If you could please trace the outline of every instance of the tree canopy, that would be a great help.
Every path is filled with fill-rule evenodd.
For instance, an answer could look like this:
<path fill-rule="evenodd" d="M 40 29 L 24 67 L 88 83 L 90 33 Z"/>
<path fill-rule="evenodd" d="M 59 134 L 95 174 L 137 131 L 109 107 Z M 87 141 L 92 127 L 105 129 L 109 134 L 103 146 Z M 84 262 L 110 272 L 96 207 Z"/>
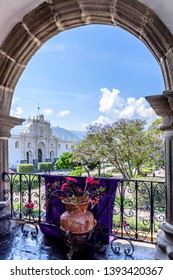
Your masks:
<path fill-rule="evenodd" d="M 146 122 L 139 120 L 127 120 L 123 119 L 119 121 L 112 124 L 103 125 L 99 124 L 89 125 L 86 137 L 75 149 L 74 152 L 79 162 L 86 165 L 91 162 L 102 162 L 103 160 L 108 163 L 111 163 L 122 175 L 124 179 L 129 179 L 136 175 L 141 167 L 149 161 L 154 159 L 153 155 L 157 155 L 157 149 L 161 150 L 161 141 L 158 141 L 158 135 L 154 132 L 152 135 L 152 126 L 150 129 L 146 129 Z"/>
<path fill-rule="evenodd" d="M 72 165 L 71 161 L 72 157 L 72 154 L 69 152 L 65 152 L 60 156 L 59 160 L 56 161 L 55 165 L 55 169 L 65 169 L 63 170 L 70 168 Z"/>

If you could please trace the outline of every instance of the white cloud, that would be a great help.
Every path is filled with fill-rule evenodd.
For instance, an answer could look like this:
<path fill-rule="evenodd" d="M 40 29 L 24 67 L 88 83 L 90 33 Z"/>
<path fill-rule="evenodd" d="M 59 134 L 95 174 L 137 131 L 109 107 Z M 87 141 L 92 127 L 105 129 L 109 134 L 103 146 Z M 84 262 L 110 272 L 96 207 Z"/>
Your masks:
<path fill-rule="evenodd" d="M 45 115 L 52 115 L 53 114 L 53 110 L 51 109 L 44 109 L 43 112 Z"/>
<path fill-rule="evenodd" d="M 145 120 L 149 124 L 150 124 L 158 117 L 148 103 L 145 98 L 141 97 L 138 99 L 133 98 L 135 97 L 129 97 L 126 99 L 121 97 L 120 95 L 120 91 L 117 89 L 113 89 L 112 92 L 108 89 L 106 88 L 102 88 L 101 91 L 100 101 L 99 102 L 100 106 L 99 111 L 106 114 L 106 116 L 100 116 L 97 121 L 104 124 L 107 122 L 108 123 L 116 121 L 123 118 L 134 119 L 141 118 L 139 119 Z"/>
<path fill-rule="evenodd" d="M 132 106 L 129 106 L 125 107 L 122 111 L 118 112 L 119 116 L 119 118 L 125 118 L 123 119 L 128 118 L 129 118 L 133 117 L 135 112 L 135 108 Z"/>
<path fill-rule="evenodd" d="M 21 114 L 22 116 L 24 112 L 22 108 L 21 107 L 17 107 L 15 111 L 13 110 L 11 111 L 11 115 L 12 115 L 19 118 L 21 117 Z"/>
<path fill-rule="evenodd" d="M 111 121 L 109 118 L 102 115 L 103 116 L 99 116 L 97 120 L 93 121 L 92 120 L 92 124 L 98 123 L 99 124 L 105 125 L 112 122 Z"/>
<path fill-rule="evenodd" d="M 101 90 L 102 96 L 101 94 L 100 103 L 99 101 L 100 106 L 99 111 L 104 113 L 109 112 L 116 106 L 119 108 L 120 106 L 121 108 L 123 104 L 123 100 L 120 96 L 119 98 L 120 91 L 117 89 L 113 89 L 113 91 L 112 92 L 106 88 L 102 88 Z"/>
<path fill-rule="evenodd" d="M 58 114 L 59 117 L 64 117 L 70 114 L 70 111 L 68 110 L 63 110 L 65 111 L 60 111 Z"/>

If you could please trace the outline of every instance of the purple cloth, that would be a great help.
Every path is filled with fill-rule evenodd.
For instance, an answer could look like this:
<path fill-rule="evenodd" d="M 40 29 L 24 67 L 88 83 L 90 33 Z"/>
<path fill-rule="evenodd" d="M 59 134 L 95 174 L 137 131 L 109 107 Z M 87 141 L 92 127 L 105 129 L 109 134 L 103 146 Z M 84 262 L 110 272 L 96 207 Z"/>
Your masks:
<path fill-rule="evenodd" d="M 98 205 L 93 208 L 94 209 L 89 209 L 93 214 L 98 224 L 102 226 L 103 232 L 107 235 L 112 229 L 113 211 L 114 205 L 114 201 L 116 193 L 117 186 L 120 179 L 108 178 L 94 178 L 100 181 L 100 186 L 105 187 L 104 196 L 100 200 Z M 49 198 L 49 205 L 46 209 L 46 223 L 40 223 L 40 228 L 42 233 L 58 237 L 62 237 L 61 231 L 59 227 L 60 216 L 65 210 L 66 212 L 65 205 L 61 201 L 61 200 L 56 197 L 51 196 L 50 200 L 48 190 L 47 184 L 49 183 L 51 184 L 60 180 L 62 183 L 65 182 L 65 178 L 68 176 L 48 175 L 43 175 L 45 179 L 46 195 L 46 202 Z M 85 184 L 86 177 L 72 177 L 77 179 L 78 186 L 83 187 Z"/>

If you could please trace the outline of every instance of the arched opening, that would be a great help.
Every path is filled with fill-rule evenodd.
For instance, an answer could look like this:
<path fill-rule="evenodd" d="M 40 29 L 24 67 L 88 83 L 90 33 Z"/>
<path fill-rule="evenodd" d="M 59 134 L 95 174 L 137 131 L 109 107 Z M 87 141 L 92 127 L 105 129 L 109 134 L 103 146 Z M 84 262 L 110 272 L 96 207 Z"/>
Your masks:
<path fill-rule="evenodd" d="M 45 160 L 45 155 L 46 157 L 45 152 L 46 154 L 45 147 L 45 143 L 43 142 L 39 142 L 37 148 L 38 146 L 38 152 L 37 156 L 38 158 L 38 162 L 44 162 Z"/>
<path fill-rule="evenodd" d="M 25 88 L 25 102 L 23 102 L 21 111 L 25 112 L 24 117 L 35 114 L 35 105 L 40 99 L 40 109 L 54 127 L 59 126 L 66 129 L 81 130 L 93 121 L 105 120 L 109 118 L 112 122 L 124 117 L 125 112 L 121 113 L 129 107 L 129 97 L 134 97 L 136 105 L 135 111 L 141 112 L 137 108 L 137 100 L 142 97 L 144 103 L 147 109 L 149 105 L 144 96 L 149 93 L 162 92 L 164 85 L 160 68 L 154 58 L 144 44 L 128 32 L 114 26 L 100 25 L 90 25 L 88 26 L 75 28 L 67 31 L 49 40 L 37 53 L 30 62 L 26 70 L 23 74 L 16 88 L 14 97 L 19 100 L 24 100 L 23 93 Z M 115 101 L 113 107 L 107 105 L 112 97 Z M 13 112 L 17 111 L 18 102 L 16 101 L 13 107 Z M 146 116 L 149 124 L 151 122 L 150 117 Z M 68 141 L 75 139 L 69 136 Z M 123 101 L 124 105 L 117 105 Z M 141 118 L 138 114 L 135 118 Z M 120 93 L 116 92 L 117 88 Z"/>
<path fill-rule="evenodd" d="M 2 117 L 0 121 L 1 125 L 1 129 L 0 133 L 1 139 L 0 143 L 2 151 L 0 169 L 1 173 L 8 168 L 8 161 L 7 156 L 8 152 L 7 141 L 3 139 L 10 137 L 10 129 L 22 121 L 15 118 L 9 117 L 10 108 L 15 87 L 24 69 L 31 58 L 44 43 L 53 36 L 68 29 L 89 24 L 105 24 L 121 27 L 133 34 L 143 42 L 145 43 L 155 57 L 162 70 L 165 84 L 166 91 L 171 91 L 173 88 L 173 77 L 172 73 L 173 65 L 173 52 L 172 48 L 173 42 L 173 36 L 162 22 L 153 11 L 137 0 L 130 1 L 126 0 L 108 1 L 109 0 L 102 1 L 98 0 L 94 1 L 77 1 L 73 0 L 69 2 L 61 0 L 57 1 L 52 1 L 44 2 L 22 18 L 21 22 L 17 23 L 6 38 L 3 43 L 0 50 L 0 101 L 1 99 L 0 109 Z M 172 109 L 172 92 L 166 92 L 163 97 L 159 97 L 159 106 L 158 113 L 162 116 L 166 116 L 165 127 L 171 127 L 173 118 Z M 169 211 L 167 211 L 168 221 L 173 223 L 172 204 L 172 196 L 169 200 Z M 169 155 L 171 155 L 171 139 L 168 139 Z M 169 182 L 170 184 L 172 175 L 168 172 Z M 153 100 L 154 106 L 158 107 L 154 98 Z M 168 170 L 172 172 L 170 167 L 172 158 L 171 158 Z M 172 228 L 167 227 L 167 232 L 172 231 Z M 3 199 L 3 187 L 0 194 Z"/>
<path fill-rule="evenodd" d="M 26 159 L 28 164 L 31 164 L 32 162 L 32 152 L 30 150 L 26 152 Z"/>
<path fill-rule="evenodd" d="M 43 160 L 42 149 L 40 147 L 38 150 L 38 162 L 42 162 Z"/>
<path fill-rule="evenodd" d="M 1 87 L 0 92 L 1 99 L 0 110 L 8 120 L 9 126 L 2 130 L 2 137 L 9 137 L 10 133 L 10 128 L 23 120 L 9 117 L 10 108 L 15 87 L 28 62 L 44 43 L 54 36 L 66 30 L 76 27 L 94 24 L 103 24 L 121 27 L 134 35 L 146 45 L 152 53 L 161 67 L 165 84 L 165 89 L 170 91 L 173 87 L 173 81 L 172 72 L 173 58 L 172 45 L 173 39 L 172 35 L 160 19 L 156 16 L 152 10 L 137 0 L 131 1 L 99 1 L 84 3 L 73 0 L 70 5 L 63 1 L 44 2 L 24 16 L 22 21 L 16 24 L 4 41 L 1 47 L 0 74 L 0 83 Z M 5 167 L 1 163 L 2 171 L 7 168 L 8 160 L 5 158 Z"/>
<path fill-rule="evenodd" d="M 171 47 L 173 40 L 171 33 L 156 15 L 148 7 L 137 1 L 104 1 L 100 2 L 99 0 L 94 2 L 90 1 L 86 3 L 72 1 L 70 5 L 62 1 L 44 2 L 24 17 L 22 22 L 18 23 L 12 30 L 4 42 L 1 47 L 1 60 L 0 83 L 3 87 L 1 90 L 2 101 L 1 108 L 2 113 L 9 114 L 13 92 L 18 80 L 30 59 L 41 46 L 42 44 L 53 36 L 65 30 L 79 26 L 91 24 L 104 24 L 123 27 L 123 28 L 133 34 L 147 45 L 157 60 L 161 67 L 165 83 L 165 87 L 167 90 L 171 89 L 173 84 L 171 72 L 172 66 L 172 51 Z M 8 99 L 4 97 L 8 94 Z M 49 29 L 49 33 L 45 31 Z"/>

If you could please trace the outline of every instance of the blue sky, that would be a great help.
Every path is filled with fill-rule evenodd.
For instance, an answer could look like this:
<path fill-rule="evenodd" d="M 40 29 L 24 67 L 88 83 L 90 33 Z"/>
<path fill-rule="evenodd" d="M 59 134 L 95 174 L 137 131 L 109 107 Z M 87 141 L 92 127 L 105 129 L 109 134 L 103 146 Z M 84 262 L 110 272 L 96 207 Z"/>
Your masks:
<path fill-rule="evenodd" d="M 46 42 L 34 56 L 28 64 L 21 77 L 15 89 L 11 111 L 11 115 L 23 118 L 34 117 L 37 113 L 38 103 L 40 108 L 39 113 L 43 113 L 46 119 L 50 121 L 53 126 L 59 126 L 67 129 L 80 130 L 84 130 L 86 126 L 92 123 L 97 122 L 105 124 L 113 122 L 121 118 L 128 118 L 132 119 L 137 118 L 145 119 L 148 123 L 152 123 L 157 117 L 145 99 L 145 96 L 161 94 L 164 89 L 164 85 L 160 67 L 151 53 L 145 45 L 138 39 L 126 31 L 117 27 L 100 25 L 91 25 L 72 29 L 63 32 Z"/>

